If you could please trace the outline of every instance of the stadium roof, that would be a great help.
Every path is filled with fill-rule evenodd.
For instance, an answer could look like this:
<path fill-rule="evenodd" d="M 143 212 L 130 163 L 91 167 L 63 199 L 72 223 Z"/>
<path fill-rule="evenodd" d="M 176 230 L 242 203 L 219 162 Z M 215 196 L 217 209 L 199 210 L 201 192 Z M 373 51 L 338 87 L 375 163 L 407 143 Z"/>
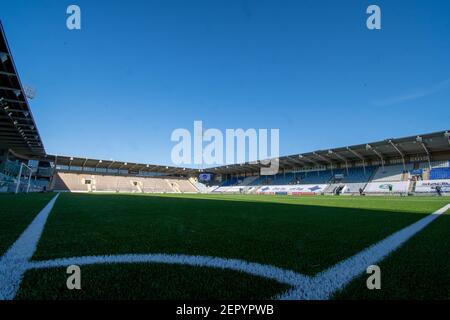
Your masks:
<path fill-rule="evenodd" d="M 197 174 L 200 170 L 194 169 L 177 167 L 147 164 L 107 160 L 89 159 L 89 158 L 65 156 L 47 155 L 40 160 L 52 162 L 58 166 L 79 167 L 86 169 L 87 168 L 121 170 L 136 171 L 180 175 L 192 175 Z"/>
<path fill-rule="evenodd" d="M 441 132 L 419 135 L 395 139 L 394 138 L 376 142 L 351 146 L 321 150 L 306 153 L 280 157 L 279 162 L 279 166 L 280 170 L 288 170 L 321 166 L 332 166 L 349 164 L 357 162 L 381 161 L 385 161 L 393 159 L 403 159 L 407 162 L 412 161 L 411 157 L 416 157 L 420 156 L 432 160 L 442 154 L 448 156 L 450 153 L 450 131 L 441 131 Z M 220 174 L 228 174 L 253 173 L 258 171 L 265 166 L 259 163 L 254 164 L 250 163 L 239 164 L 223 166 L 207 169 L 204 171 Z"/>
<path fill-rule="evenodd" d="M 411 157 L 420 157 L 432 160 L 442 154 L 446 159 L 450 154 L 450 130 L 395 139 L 391 139 L 365 144 L 322 150 L 300 154 L 279 157 L 280 171 L 321 166 L 333 166 L 364 162 L 368 165 L 370 161 L 386 162 L 393 159 L 404 159 L 406 163 L 412 161 Z M 108 160 L 103 160 L 66 156 L 46 155 L 40 160 L 49 161 L 61 166 L 102 169 L 108 169 L 150 172 L 179 175 L 194 175 L 200 172 L 209 172 L 219 174 L 239 174 L 259 172 L 264 165 L 258 163 L 252 164 L 248 163 L 228 165 L 200 170 L 199 169 L 185 168 Z"/>
<path fill-rule="evenodd" d="M 27 100 L 27 96 L 21 83 L 4 33 L 2 25 L 0 21 L 0 147 L 10 149 L 17 154 L 30 158 L 34 158 L 45 155 L 45 150 L 32 114 Z"/>

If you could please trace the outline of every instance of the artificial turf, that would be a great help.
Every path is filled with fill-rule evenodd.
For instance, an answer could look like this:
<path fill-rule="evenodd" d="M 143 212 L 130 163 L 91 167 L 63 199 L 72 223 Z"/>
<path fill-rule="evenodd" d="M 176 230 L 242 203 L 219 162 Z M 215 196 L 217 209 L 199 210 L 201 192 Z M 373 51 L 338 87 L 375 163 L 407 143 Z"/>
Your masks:
<path fill-rule="evenodd" d="M 272 265 L 309 275 L 313 275 L 350 256 L 443 206 L 447 201 L 438 199 L 409 199 L 355 198 L 318 197 L 304 198 L 253 196 L 212 196 L 204 195 L 164 196 L 152 195 L 144 196 L 120 195 L 62 194 L 51 213 L 33 260 L 42 260 L 79 256 L 136 253 L 162 253 L 202 255 L 231 258 Z"/>
<path fill-rule="evenodd" d="M 301 197 L 230 195 L 173 195 L 61 194 L 51 214 L 32 260 L 43 260 L 77 256 L 134 253 L 165 253 L 213 256 L 238 259 L 281 267 L 311 276 L 358 252 L 447 204 L 449 199 L 434 197 L 401 198 L 377 197 Z M 17 298 L 24 299 L 267 299 L 285 291 L 287 287 L 269 280 L 229 270 L 158 264 L 96 265 L 82 267 L 82 291 L 68 291 L 65 285 L 67 277 L 64 268 L 27 271 Z M 447 298 L 450 286 L 448 245 L 446 240 L 450 226 L 446 216 L 438 219 L 381 263 L 383 291 L 367 293 L 364 275 L 334 297 L 338 299 L 369 298 Z M 410 271 L 412 282 L 407 280 Z M 416 286 L 416 290 L 410 290 L 410 286 Z"/>
<path fill-rule="evenodd" d="M 394 253 L 378 264 L 381 271 L 381 290 L 368 290 L 366 285 L 367 275 L 363 275 L 353 281 L 340 292 L 335 294 L 335 299 L 350 299 L 354 300 L 363 299 L 381 299 L 396 300 L 405 299 L 414 300 L 435 299 L 446 300 L 450 299 L 450 215 L 446 214 L 432 223 L 425 229 L 416 235 Z"/>
<path fill-rule="evenodd" d="M 175 299 L 190 300 L 200 300 L 211 299 L 215 300 L 250 299 L 267 300 L 288 289 L 288 286 L 280 284 L 274 281 L 228 270 L 160 264 L 126 264 L 122 265 L 94 265 L 81 267 L 81 290 L 68 290 L 66 284 L 67 277 L 66 268 L 60 268 L 44 270 L 30 270 L 27 274 L 15 299 L 22 300 L 122 300 L 171 300 Z"/>
<path fill-rule="evenodd" d="M 8 248 L 12 245 L 40 211 L 50 200 L 54 194 L 20 194 L 16 195 L 10 194 L 0 194 L 0 257 L 5 253 Z"/>

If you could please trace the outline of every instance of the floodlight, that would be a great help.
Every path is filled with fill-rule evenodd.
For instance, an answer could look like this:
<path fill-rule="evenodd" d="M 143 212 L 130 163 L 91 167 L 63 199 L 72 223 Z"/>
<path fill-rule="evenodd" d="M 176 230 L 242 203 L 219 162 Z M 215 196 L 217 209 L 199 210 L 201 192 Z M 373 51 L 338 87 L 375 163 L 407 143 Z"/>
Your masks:
<path fill-rule="evenodd" d="M 2 63 L 6 62 L 8 59 L 8 54 L 3 52 L 0 52 L 0 59 Z"/>

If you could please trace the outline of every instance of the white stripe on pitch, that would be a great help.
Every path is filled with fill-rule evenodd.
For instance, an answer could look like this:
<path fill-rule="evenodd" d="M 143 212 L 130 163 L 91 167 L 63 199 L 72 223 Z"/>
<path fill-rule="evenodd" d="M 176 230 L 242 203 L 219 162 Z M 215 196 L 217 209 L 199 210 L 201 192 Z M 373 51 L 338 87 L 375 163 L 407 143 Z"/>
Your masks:
<path fill-rule="evenodd" d="M 29 263 L 29 269 L 40 269 L 60 267 L 66 267 L 72 265 L 76 265 L 81 266 L 85 265 L 106 264 L 143 263 L 156 263 L 182 265 L 223 269 L 237 271 L 252 275 L 274 280 L 280 283 L 295 286 L 306 284 L 311 280 L 308 277 L 289 270 L 282 269 L 274 266 L 248 262 L 242 260 L 221 258 L 216 257 L 167 254 L 125 254 L 123 255 L 93 256 L 66 258 L 46 261 L 35 261 Z"/>
<path fill-rule="evenodd" d="M 14 298 L 19 287 L 24 273 L 28 268 L 28 262 L 31 258 L 36 250 L 37 244 L 41 236 L 47 219 L 59 195 L 58 193 L 40 212 L 18 239 L 0 259 L 0 300 L 10 300 Z"/>
<path fill-rule="evenodd" d="M 330 299 L 335 292 L 343 288 L 351 281 L 366 271 L 367 267 L 380 261 L 420 231 L 445 212 L 450 209 L 450 203 L 440 209 L 420 220 L 362 251 L 354 256 L 339 263 L 329 269 L 316 275 L 308 286 L 297 286 L 286 293 L 278 297 L 278 299 L 287 300 L 321 300 Z"/>

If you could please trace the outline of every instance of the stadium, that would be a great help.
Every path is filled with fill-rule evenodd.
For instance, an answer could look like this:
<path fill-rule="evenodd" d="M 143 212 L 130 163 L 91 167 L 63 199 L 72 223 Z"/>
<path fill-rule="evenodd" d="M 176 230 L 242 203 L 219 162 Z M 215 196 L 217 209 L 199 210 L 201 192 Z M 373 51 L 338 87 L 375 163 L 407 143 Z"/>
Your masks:
<path fill-rule="evenodd" d="M 324 142 L 322 149 L 278 157 L 278 174 L 261 176 L 262 162 L 250 162 L 198 168 L 88 158 L 75 155 L 48 154 L 30 106 L 34 93 L 22 85 L 5 32 L 1 26 L 0 52 L 0 300 L 91 300 L 117 299 L 122 300 L 225 299 L 262 300 L 449 299 L 449 281 L 450 263 L 448 233 L 450 229 L 450 129 L 331 148 Z M 367 283 L 370 266 L 378 266 L 382 275 L 382 289 L 369 290 Z M 78 266 L 82 274 L 81 288 L 67 289 L 69 266 Z"/>

